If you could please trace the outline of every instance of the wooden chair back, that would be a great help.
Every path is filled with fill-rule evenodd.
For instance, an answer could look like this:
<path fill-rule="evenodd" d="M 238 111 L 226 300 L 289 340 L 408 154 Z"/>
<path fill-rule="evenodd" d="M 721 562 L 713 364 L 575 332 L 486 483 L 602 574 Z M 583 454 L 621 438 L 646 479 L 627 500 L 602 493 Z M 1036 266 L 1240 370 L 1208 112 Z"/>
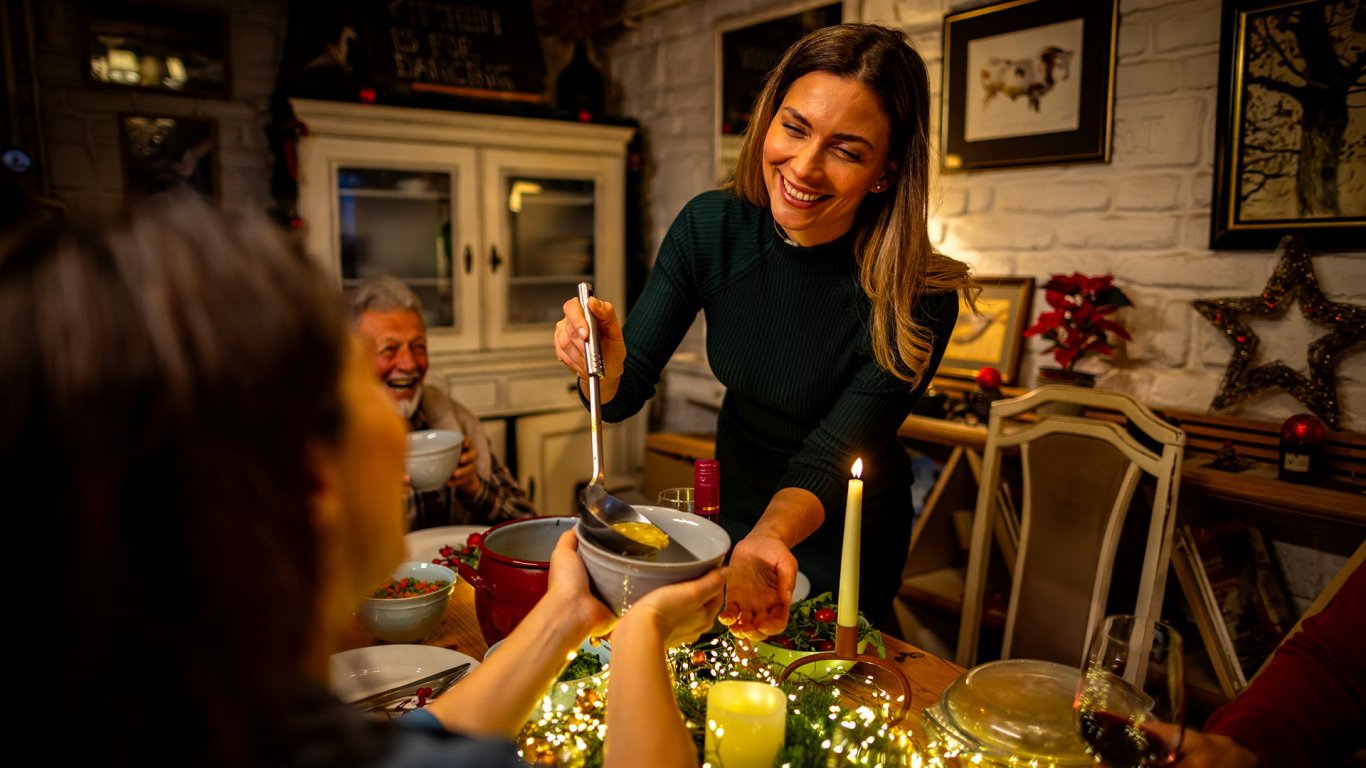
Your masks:
<path fill-rule="evenodd" d="M 1122 601 L 1123 612 L 1159 617 L 1171 549 L 1185 433 L 1156 417 L 1149 409 L 1127 394 L 1052 384 L 992 405 L 985 448 L 982 480 L 974 516 L 956 661 L 964 667 L 975 665 L 993 528 L 999 505 L 994 503 L 1000 484 L 1002 453 L 1019 450 L 1023 487 L 1018 548 L 1013 569 L 1001 658 L 1035 658 L 1079 666 L 1093 631 L 1106 612 L 1117 551 L 1127 516 L 1137 507 L 1148 515 L 1142 526 L 1144 546 L 1133 602 Z M 1151 478 L 1151 504 L 1137 491 L 1144 476 Z M 1056 412 L 1060 408 L 1084 415 Z"/>

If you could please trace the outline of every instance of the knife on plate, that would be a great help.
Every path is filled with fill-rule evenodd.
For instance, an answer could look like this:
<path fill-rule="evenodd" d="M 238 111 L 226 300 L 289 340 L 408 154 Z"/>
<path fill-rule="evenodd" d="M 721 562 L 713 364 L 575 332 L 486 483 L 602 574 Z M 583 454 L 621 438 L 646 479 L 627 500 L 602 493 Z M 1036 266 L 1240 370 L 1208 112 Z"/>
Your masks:
<path fill-rule="evenodd" d="M 372 711 L 416 695 L 418 688 L 431 687 L 435 694 L 448 688 L 467 674 L 471 666 L 468 661 L 455 666 L 352 701 L 351 705 L 363 711 Z"/>

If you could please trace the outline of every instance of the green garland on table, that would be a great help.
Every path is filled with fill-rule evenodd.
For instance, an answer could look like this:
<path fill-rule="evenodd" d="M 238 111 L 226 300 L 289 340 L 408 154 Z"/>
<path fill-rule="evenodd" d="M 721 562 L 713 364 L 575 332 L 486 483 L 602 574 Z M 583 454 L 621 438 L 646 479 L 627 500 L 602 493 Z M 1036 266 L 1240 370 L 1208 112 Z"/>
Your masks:
<path fill-rule="evenodd" d="M 844 704 L 833 682 L 808 680 L 795 675 L 779 685 L 777 675 L 781 672 L 755 656 L 748 646 L 726 633 L 711 639 L 669 651 L 669 661 L 675 682 L 675 698 L 702 762 L 706 727 L 705 710 L 706 695 L 712 683 L 723 679 L 756 680 L 779 686 L 788 697 L 785 744 L 774 765 L 790 768 L 820 768 L 845 762 L 871 766 L 934 765 L 937 761 L 923 761 L 917 746 L 902 728 L 887 725 L 893 701 L 882 691 L 885 701 L 875 708 L 868 706 L 852 708 Z M 605 733 L 605 703 L 598 690 L 582 689 L 572 709 L 552 711 L 547 702 L 539 717 L 529 722 L 522 732 L 519 745 L 524 760 L 530 764 L 593 768 L 602 765 L 602 740 Z M 603 677 L 611 676 L 610 663 Z"/>

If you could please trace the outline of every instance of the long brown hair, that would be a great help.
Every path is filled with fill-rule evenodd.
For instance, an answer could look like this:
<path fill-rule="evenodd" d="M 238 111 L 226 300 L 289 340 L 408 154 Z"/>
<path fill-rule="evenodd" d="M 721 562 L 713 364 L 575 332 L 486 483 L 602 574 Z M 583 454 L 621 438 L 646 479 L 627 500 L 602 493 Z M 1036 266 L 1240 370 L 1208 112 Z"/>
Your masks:
<path fill-rule="evenodd" d="M 903 31 L 871 24 L 843 24 L 816 30 L 790 47 L 765 82 L 744 135 L 735 174 L 726 186 L 742 198 L 765 209 L 770 204 L 763 174 L 763 146 L 766 132 L 792 83 L 807 74 L 821 71 L 860 82 L 879 98 L 891 124 L 893 138 L 888 159 L 896 164 L 895 181 L 886 193 L 866 195 L 854 223 L 860 285 L 872 303 L 871 345 L 878 364 L 900 378 L 916 384 L 925 371 L 933 347 L 929 329 L 916 321 L 913 312 L 917 299 L 925 294 L 961 289 L 970 302 L 975 300 L 967 265 L 935 251 L 928 237 L 929 183 L 929 87 L 926 66 Z"/>
<path fill-rule="evenodd" d="M 8 510 L 31 531 L 24 542 L 57 552 L 31 625 L 52 631 L 40 639 L 59 656 L 44 668 L 58 671 L 50 696 L 64 693 L 80 720 L 79 737 L 61 747 L 66 760 L 95 755 L 105 764 L 256 765 L 296 761 L 305 653 L 316 624 L 319 568 L 309 502 L 315 490 L 306 464 L 310 447 L 338 440 L 346 417 L 339 387 L 348 343 L 341 303 L 329 282 L 266 221 L 227 219 L 193 198 L 159 200 L 112 226 L 96 229 L 65 225 L 9 236 L 0 246 L 0 368 L 5 372 L 5 396 L 0 399 L 0 474 L 5 486 L 41 489 L 38 500 Z"/>

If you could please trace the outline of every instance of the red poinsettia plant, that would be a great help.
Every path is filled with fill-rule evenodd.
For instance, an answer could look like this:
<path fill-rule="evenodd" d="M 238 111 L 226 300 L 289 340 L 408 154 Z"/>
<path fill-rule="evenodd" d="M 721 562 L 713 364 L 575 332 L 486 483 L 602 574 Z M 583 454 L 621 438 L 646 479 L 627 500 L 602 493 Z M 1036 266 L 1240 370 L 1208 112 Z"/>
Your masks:
<path fill-rule="evenodd" d="M 1111 316 L 1122 307 L 1131 306 L 1131 302 L 1121 289 L 1113 285 L 1113 275 L 1108 274 L 1093 278 L 1074 271 L 1073 275 L 1053 274 L 1044 286 L 1046 302 L 1051 309 L 1042 312 L 1036 323 L 1024 331 L 1024 337 L 1039 336 L 1053 343 L 1048 349 L 1063 370 L 1069 370 L 1084 356 L 1094 353 L 1110 356 L 1115 353 L 1108 334 L 1112 333 L 1126 340 L 1132 339 L 1125 328 Z"/>

